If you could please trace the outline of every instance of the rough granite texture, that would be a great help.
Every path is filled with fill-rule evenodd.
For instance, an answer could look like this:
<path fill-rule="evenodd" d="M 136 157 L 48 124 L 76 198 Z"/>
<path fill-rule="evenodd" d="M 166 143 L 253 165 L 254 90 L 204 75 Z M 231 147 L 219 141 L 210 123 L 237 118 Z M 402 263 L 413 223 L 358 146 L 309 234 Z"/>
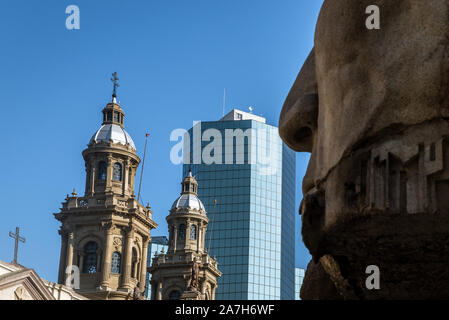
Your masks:
<path fill-rule="evenodd" d="M 303 183 L 304 198 L 300 209 L 303 225 L 302 233 L 304 242 L 312 254 L 313 262 L 308 266 L 301 295 L 302 299 L 335 299 L 335 289 L 343 299 L 449 299 L 449 18 L 449 0 L 325 0 L 316 27 L 315 44 L 287 98 L 280 116 L 279 131 L 284 141 L 297 152 L 311 152 L 311 158 Z M 365 285 L 366 275 L 365 270 L 368 265 L 376 265 L 380 268 L 381 290 L 368 290 Z M 381 30 L 369 30 L 365 27 L 366 9 L 370 4 L 380 7 Z M 322 285 L 323 289 L 317 290 L 314 285 Z M 335 287 L 327 285 L 330 278 Z"/>

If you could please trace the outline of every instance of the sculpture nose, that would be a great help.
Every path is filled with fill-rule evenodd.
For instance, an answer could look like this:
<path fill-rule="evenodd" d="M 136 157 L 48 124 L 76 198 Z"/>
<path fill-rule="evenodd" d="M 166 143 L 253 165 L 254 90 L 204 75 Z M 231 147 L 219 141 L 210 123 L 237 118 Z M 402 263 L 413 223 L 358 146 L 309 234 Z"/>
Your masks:
<path fill-rule="evenodd" d="M 297 78 L 293 86 L 288 95 L 281 112 L 279 123 L 279 133 L 284 142 L 291 148 L 298 152 L 312 152 L 315 133 L 317 129 L 318 107 L 318 92 L 315 69 L 315 60 L 314 49 L 312 49 Z"/>

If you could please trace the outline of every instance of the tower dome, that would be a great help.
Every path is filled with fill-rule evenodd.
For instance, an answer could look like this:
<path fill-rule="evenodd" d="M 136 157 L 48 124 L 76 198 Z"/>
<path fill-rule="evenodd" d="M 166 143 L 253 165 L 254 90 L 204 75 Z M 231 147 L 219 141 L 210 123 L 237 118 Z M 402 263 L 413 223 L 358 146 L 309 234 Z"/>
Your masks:
<path fill-rule="evenodd" d="M 125 129 L 120 126 L 116 124 L 103 124 L 98 130 L 92 137 L 89 144 L 93 143 L 106 142 L 119 143 L 123 145 L 129 145 L 132 149 L 136 150 L 135 145 L 130 135 L 126 131 Z"/>
<path fill-rule="evenodd" d="M 180 196 L 174 202 L 171 208 L 171 211 L 175 211 L 184 209 L 187 210 L 196 210 L 201 212 L 205 214 L 206 212 L 204 205 L 198 197 L 197 192 L 198 184 L 196 180 L 192 175 L 190 170 L 188 176 L 186 176 L 182 182 L 182 191 Z"/>
<path fill-rule="evenodd" d="M 175 209 L 195 209 L 201 211 L 205 211 L 205 208 L 203 204 L 200 199 L 196 196 L 191 194 L 182 194 L 173 204 L 171 208 L 172 210 Z"/>

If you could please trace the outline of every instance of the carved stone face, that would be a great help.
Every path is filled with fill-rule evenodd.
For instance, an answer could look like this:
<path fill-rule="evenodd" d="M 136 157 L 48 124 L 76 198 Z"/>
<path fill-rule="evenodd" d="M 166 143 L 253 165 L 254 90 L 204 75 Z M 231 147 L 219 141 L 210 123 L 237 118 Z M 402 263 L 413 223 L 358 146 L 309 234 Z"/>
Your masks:
<path fill-rule="evenodd" d="M 287 145 L 299 152 L 311 152 L 311 157 L 303 183 L 304 198 L 301 208 L 303 219 L 303 238 L 312 255 L 320 255 L 319 248 L 324 231 L 346 218 L 364 214 L 367 209 L 402 213 L 441 212 L 448 209 L 443 204 L 444 192 L 436 189 L 449 190 L 447 181 L 443 177 L 447 169 L 446 143 L 440 139 L 449 133 L 446 121 L 449 117 L 449 0 L 325 0 L 316 26 L 315 45 L 299 74 L 284 104 L 279 121 L 280 135 Z M 365 23 L 367 18 L 366 7 L 376 4 L 380 9 L 380 30 L 367 30 Z M 431 174 L 439 173 L 443 184 L 433 180 Z M 428 189 L 419 181 L 429 181 Z M 433 196 L 428 190 L 437 190 Z"/>
<path fill-rule="evenodd" d="M 398 125 L 409 126 L 443 115 L 449 117 L 449 27 L 449 1 L 389 0 L 329 0 L 324 2 L 316 27 L 315 46 L 303 67 L 284 104 L 279 123 L 280 133 L 285 142 L 296 151 L 311 152 L 312 157 L 303 187 L 305 192 L 314 186 L 314 180 L 324 179 L 331 169 L 346 155 L 363 143 L 370 143 L 369 139 L 388 129 L 394 130 Z M 381 16 L 381 30 L 369 30 L 365 27 L 366 7 L 373 4 L 379 5 Z"/>

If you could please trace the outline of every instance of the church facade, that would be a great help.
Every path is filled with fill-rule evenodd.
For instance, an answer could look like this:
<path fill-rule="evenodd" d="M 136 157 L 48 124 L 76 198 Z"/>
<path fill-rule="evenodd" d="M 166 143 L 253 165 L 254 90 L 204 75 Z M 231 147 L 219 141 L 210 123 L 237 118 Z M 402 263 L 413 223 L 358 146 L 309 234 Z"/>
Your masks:
<path fill-rule="evenodd" d="M 158 226 L 152 219 L 152 212 L 149 206 L 145 207 L 136 198 L 134 190 L 136 172 L 140 162 L 133 140 L 124 128 L 124 112 L 117 101 L 115 91 L 117 85 L 115 82 L 112 102 L 108 103 L 103 110 L 103 121 L 101 127 L 93 136 L 82 154 L 85 161 L 86 174 L 85 193 L 81 197 L 75 191 L 65 199 L 60 212 L 55 214 L 55 218 L 62 223 L 59 233 L 61 237 L 61 247 L 59 267 L 58 283 L 62 284 L 79 282 L 77 292 L 91 299 L 107 299 L 118 300 L 141 299 L 144 291 L 147 265 L 147 250 L 150 239 L 150 230 Z"/>
<path fill-rule="evenodd" d="M 209 256 L 205 249 L 205 239 L 206 231 L 209 220 L 206 213 L 205 208 L 197 194 L 198 184 L 190 171 L 188 175 L 182 182 L 182 191 L 180 197 L 174 202 L 166 219 L 168 224 L 169 232 L 169 244 L 167 252 L 156 255 L 149 270 L 152 275 L 151 282 L 151 300 L 214 300 L 217 287 L 217 279 L 222 274 L 218 269 L 218 262 Z"/>
<path fill-rule="evenodd" d="M 61 284 L 57 284 L 46 280 L 39 277 L 37 273 L 33 269 L 25 267 L 15 262 L 9 263 L 0 260 L 0 300 L 87 300 L 87 298 L 77 293 L 71 288 Z"/>

